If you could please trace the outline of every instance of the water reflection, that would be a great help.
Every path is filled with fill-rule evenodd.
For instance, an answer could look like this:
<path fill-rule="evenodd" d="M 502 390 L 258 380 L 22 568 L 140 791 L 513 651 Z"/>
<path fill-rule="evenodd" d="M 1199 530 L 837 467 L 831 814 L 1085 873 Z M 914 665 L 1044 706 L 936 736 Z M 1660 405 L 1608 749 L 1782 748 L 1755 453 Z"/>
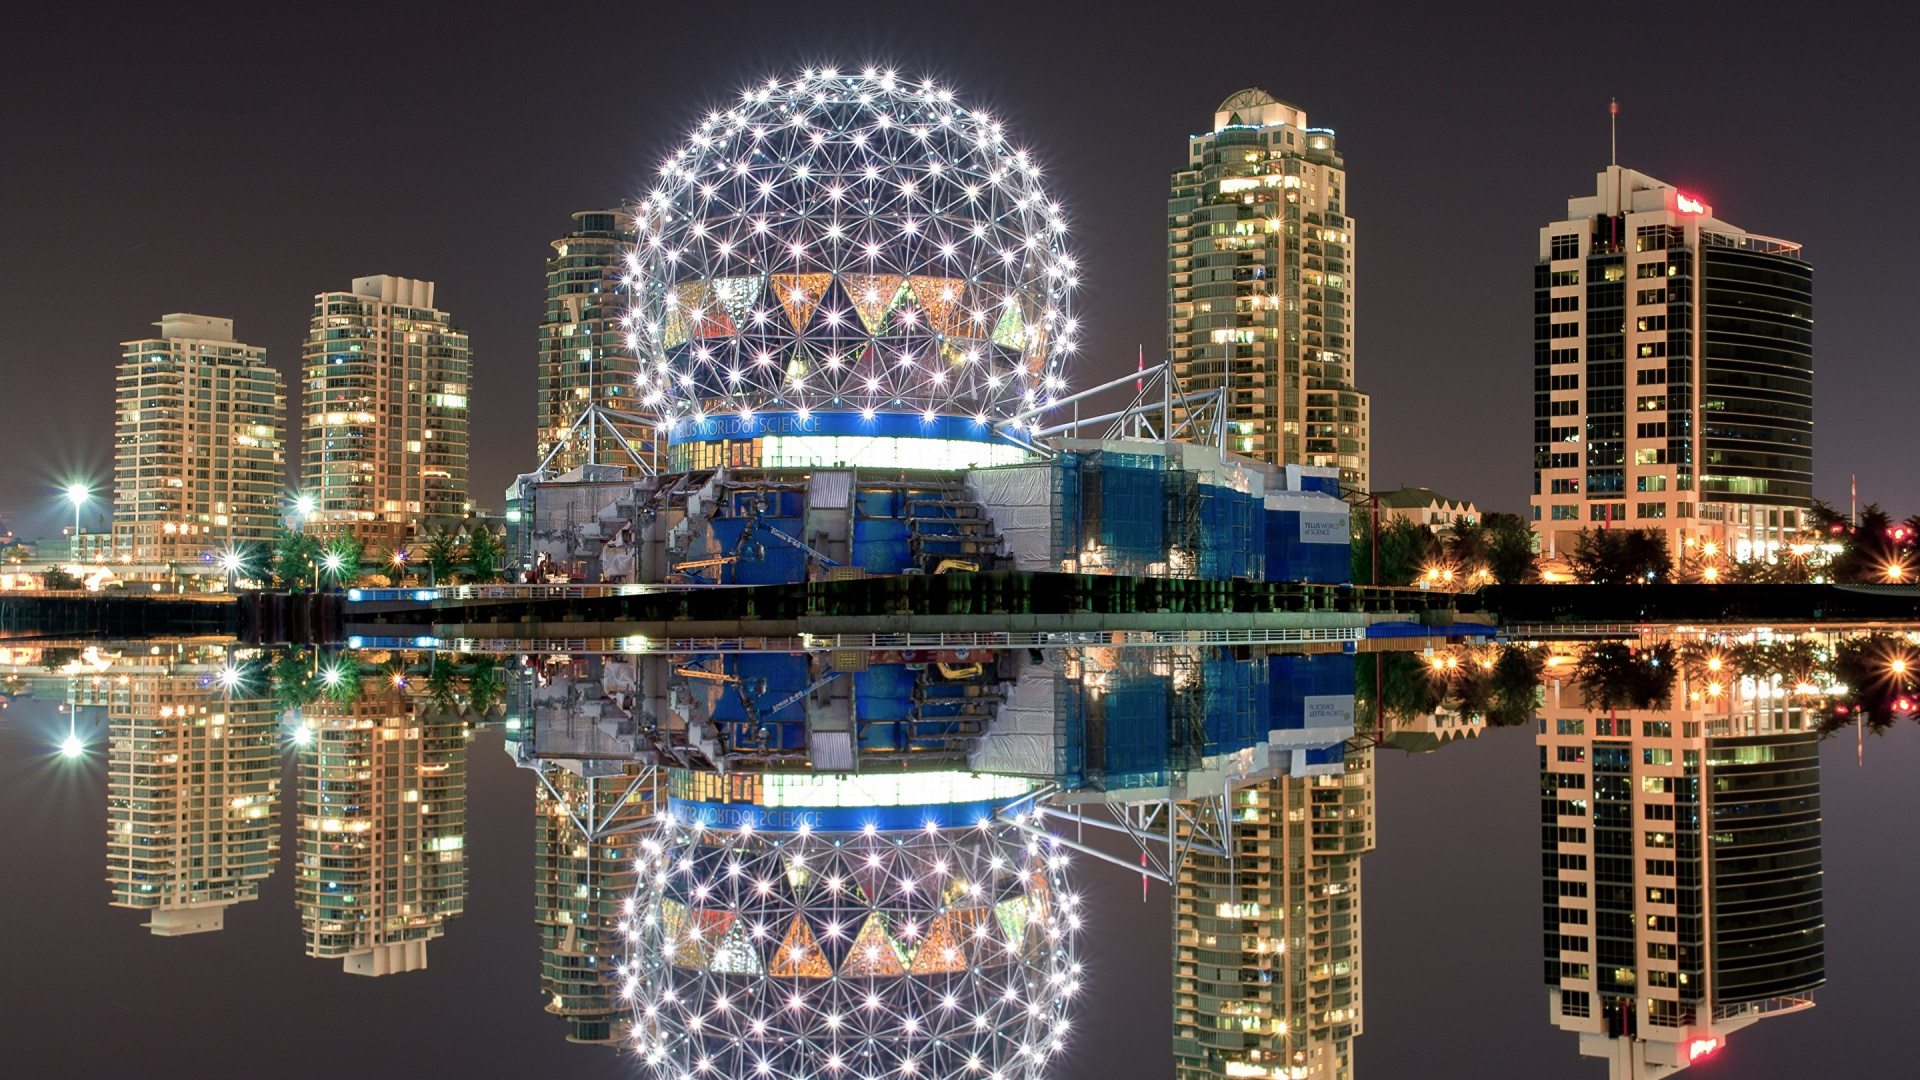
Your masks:
<path fill-rule="evenodd" d="M 1713 703 L 1683 678 L 1678 697 L 1696 707 L 1595 711 L 1571 683 L 1554 680 L 1540 722 L 1546 980 L 1553 1020 L 1561 1029 L 1579 1033 L 1581 1055 L 1607 1059 L 1612 1077 L 1658 1077 L 1720 1049 L 1730 1034 L 1765 1017 L 1812 1007 L 1811 991 L 1825 982 L 1818 719 L 1756 679 Z"/>
<path fill-rule="evenodd" d="M 1235 786 L 1218 805 L 1228 816 L 1229 855 L 1190 854 L 1174 889 L 1174 1051 L 1179 1078 L 1292 1077 L 1352 1080 L 1354 1038 L 1362 1031 L 1361 857 L 1374 848 L 1374 772 L 1372 752 L 1363 750 L 1304 776 L 1279 776 Z"/>
<path fill-rule="evenodd" d="M 279 712 L 273 697 L 235 682 L 222 649 L 168 644 L 103 658 L 96 649 L 86 666 L 99 668 L 96 674 L 73 677 L 74 706 L 105 708 L 109 733 L 107 872 L 113 905 L 143 911 L 153 935 L 174 936 L 221 930 L 228 906 L 258 898 L 260 882 L 272 872 L 279 855 L 279 754 L 276 746 Z"/>
<path fill-rule="evenodd" d="M 8 651 L 0 657 L 12 693 L 38 682 L 107 722 L 109 904 L 142 910 L 156 936 L 221 930 L 227 907 L 258 897 L 280 854 L 282 765 L 292 761 L 293 888 L 305 954 L 369 977 L 418 971 L 467 906 L 467 744 L 482 724 L 503 725 L 507 752 L 534 777 L 531 877 L 541 967 L 525 979 L 571 1040 L 642 1051 L 664 1077 L 706 1055 L 752 1071 L 754 1060 L 645 1012 L 674 1000 L 810 999 L 815 980 L 899 981 L 888 1022 L 921 1024 L 942 999 L 921 994 L 935 979 L 970 980 L 968 1015 L 1013 1024 L 975 991 L 1079 975 L 1033 928 L 1092 910 L 1057 906 L 1076 889 L 1125 890 L 1143 869 L 1172 886 L 1172 1053 L 1177 1076 L 1352 1080 L 1363 1019 L 1362 859 L 1375 849 L 1376 757 L 1386 751 L 1465 753 L 1523 722 L 1539 746 L 1543 952 L 1550 1022 L 1619 1077 L 1659 1077 L 1713 1053 L 1755 1021 L 1809 1008 L 1825 977 L 1819 740 L 1852 721 L 1877 730 L 1911 706 L 1910 638 L 1885 632 L 1838 638 L 1688 629 L 1648 635 L 1634 643 L 1488 645 L 1434 641 L 1397 653 L 1180 647 L 921 652 L 666 660 L 618 654 L 470 657 L 404 652 L 258 654 L 205 643 Z M 876 834 L 819 813 L 811 765 L 821 751 L 858 760 L 862 776 L 912 787 L 865 803 L 918 815 L 944 803 L 925 785 L 1006 781 L 978 842 L 897 820 Z M 1027 1055 L 1027 1073 L 1056 1072 L 1073 1003 L 1045 994 L 1020 999 L 1045 1019 L 1022 1040 L 941 1043 L 883 1059 L 967 1076 L 968 1053 Z M 794 1075 L 838 1037 L 818 1024 L 792 1024 L 814 1042 L 781 1050 L 740 1035 Z M 826 869 L 877 834 L 886 874 Z M 1034 859 L 1031 875 L 956 870 L 994 855 Z M 891 894 L 902 874 L 940 887 Z M 861 890 L 827 901 L 829 876 Z M 1074 883 L 1051 861 L 1074 851 Z M 970 883 L 998 889 L 988 901 L 964 893 Z"/>
<path fill-rule="evenodd" d="M 434 701 L 408 695 L 405 673 L 353 676 L 357 692 L 330 695 L 302 705 L 297 742 L 298 806 L 298 870 L 296 888 L 308 956 L 341 960 L 346 973 L 379 976 L 427 967 L 427 943 L 445 933 L 447 921 L 458 917 L 465 904 L 466 720 L 460 714 L 436 710 Z"/>

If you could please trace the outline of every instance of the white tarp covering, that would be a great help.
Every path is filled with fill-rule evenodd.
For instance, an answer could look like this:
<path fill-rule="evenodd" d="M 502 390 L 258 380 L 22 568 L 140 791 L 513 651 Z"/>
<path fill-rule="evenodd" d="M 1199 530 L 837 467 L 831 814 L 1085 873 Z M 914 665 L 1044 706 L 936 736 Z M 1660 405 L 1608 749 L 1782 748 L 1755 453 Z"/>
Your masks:
<path fill-rule="evenodd" d="M 1055 772 L 1054 733 L 1055 721 L 1054 672 L 1044 664 L 1025 666 L 1009 697 L 970 753 L 969 766 L 981 772 L 1051 778 Z"/>
<path fill-rule="evenodd" d="M 1039 464 L 974 471 L 968 474 L 968 484 L 976 498 L 985 508 L 997 532 L 1005 539 L 1008 553 L 1014 558 L 1016 570 L 1043 571 L 1052 569 L 1052 471 L 1049 465 Z"/>

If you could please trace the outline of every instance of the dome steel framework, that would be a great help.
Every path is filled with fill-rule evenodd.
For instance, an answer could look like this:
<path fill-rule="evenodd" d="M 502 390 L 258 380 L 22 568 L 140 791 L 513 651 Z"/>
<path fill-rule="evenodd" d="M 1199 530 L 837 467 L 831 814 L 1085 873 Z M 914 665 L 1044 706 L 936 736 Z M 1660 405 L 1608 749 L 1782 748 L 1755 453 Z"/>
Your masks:
<path fill-rule="evenodd" d="M 1068 1034 L 1066 1007 L 1084 978 L 1072 951 L 1081 900 L 1065 886 L 1066 854 L 1000 820 L 973 826 L 861 832 L 720 830 L 668 820 L 642 846 L 639 887 L 627 914 L 630 950 L 620 970 L 633 1010 L 633 1047 L 658 1080 L 765 1077 L 774 1080 L 1031 1080 L 1043 1075 Z"/>
<path fill-rule="evenodd" d="M 910 412 L 998 420 L 1057 396 L 1080 330 L 1070 308 L 1079 270 L 1064 246 L 1066 227 L 1060 205 L 1045 193 L 1033 155 L 1012 145 L 998 119 L 958 104 L 948 89 L 872 70 L 854 74 L 818 69 L 749 89 L 732 108 L 710 114 L 661 169 L 660 182 L 638 208 L 639 241 L 632 258 L 635 300 L 627 339 L 642 360 L 638 391 L 644 405 L 667 422 L 760 411 Z"/>

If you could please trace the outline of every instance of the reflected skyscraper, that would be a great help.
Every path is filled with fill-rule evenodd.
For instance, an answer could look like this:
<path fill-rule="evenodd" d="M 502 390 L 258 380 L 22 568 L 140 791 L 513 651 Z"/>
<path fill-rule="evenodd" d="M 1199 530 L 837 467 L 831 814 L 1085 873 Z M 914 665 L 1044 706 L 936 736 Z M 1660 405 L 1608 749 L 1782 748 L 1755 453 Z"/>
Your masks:
<path fill-rule="evenodd" d="M 1174 1052 L 1179 1080 L 1226 1077 L 1352 1080 L 1352 1041 L 1362 1027 L 1361 857 L 1374 847 L 1372 751 L 1349 751 L 1343 763 L 1307 767 L 1308 775 L 1262 779 L 1229 792 L 1231 859 L 1199 852 L 1187 856 L 1174 892 Z"/>
<path fill-rule="evenodd" d="M 642 828 L 655 816 L 654 787 L 638 783 L 637 766 L 588 761 L 544 763 L 535 796 L 535 918 L 541 932 L 541 992 L 548 1000 L 546 1011 L 569 1020 L 569 1042 L 619 1042 L 625 1031 L 629 1014 L 615 970 L 623 944 L 618 925 L 637 884 L 634 867 Z"/>
<path fill-rule="evenodd" d="M 259 884 L 277 864 L 279 847 L 277 706 L 261 685 L 233 679 L 221 650 L 167 646 L 119 659 L 107 674 L 93 679 L 95 700 L 104 698 L 109 722 L 107 879 L 113 891 L 112 905 L 146 911 L 154 935 L 171 936 L 221 930 L 228 906 L 258 897 Z"/>
<path fill-rule="evenodd" d="M 1578 708 L 1574 689 L 1554 686 L 1540 724 L 1546 977 L 1551 1016 L 1559 1028 L 1580 1033 L 1580 1053 L 1608 1059 L 1613 1078 L 1651 1078 L 1680 1070 L 1724 1045 L 1729 1034 L 1766 1016 L 1812 1007 L 1811 991 L 1825 982 L 1818 739 L 1804 710 L 1759 708 L 1738 714 L 1705 709 L 1599 714 Z"/>
<path fill-rule="evenodd" d="M 303 708 L 304 747 L 298 755 L 299 797 L 297 897 L 309 956 L 341 959 L 347 973 L 378 976 L 426 967 L 426 943 L 444 933 L 446 921 L 462 913 L 465 896 L 465 722 L 457 713 L 424 711 L 382 679 L 365 679 L 360 697 L 348 705 L 327 700 Z"/>

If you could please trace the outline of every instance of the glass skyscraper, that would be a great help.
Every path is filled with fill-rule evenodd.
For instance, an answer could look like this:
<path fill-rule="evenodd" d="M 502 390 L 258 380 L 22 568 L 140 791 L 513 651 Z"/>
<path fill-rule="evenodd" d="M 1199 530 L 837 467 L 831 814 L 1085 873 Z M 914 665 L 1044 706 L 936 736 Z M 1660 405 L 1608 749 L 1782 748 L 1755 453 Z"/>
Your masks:
<path fill-rule="evenodd" d="M 1355 221 L 1345 215 L 1347 175 L 1332 129 L 1309 127 L 1304 111 L 1256 88 L 1232 94 L 1215 112 L 1212 131 L 1190 137 L 1187 162 L 1174 172 L 1168 210 L 1168 356 L 1186 395 L 1221 390 L 1229 401 L 1226 448 L 1267 462 L 1339 467 L 1342 485 L 1366 491 L 1370 486 L 1370 401 L 1355 383 Z"/>
<path fill-rule="evenodd" d="M 1551 1018 L 1562 1029 L 1579 1033 L 1581 1055 L 1605 1058 L 1618 1080 L 1659 1076 L 1685 1067 L 1723 1046 L 1729 1034 L 1762 1018 L 1812 1007 L 1811 991 L 1825 982 L 1819 740 L 1812 712 L 1737 683 L 1698 708 L 1601 713 L 1577 708 L 1575 688 L 1553 685 L 1540 724 L 1545 972 Z"/>
<path fill-rule="evenodd" d="M 638 363 L 628 338 L 632 328 L 621 325 L 628 312 L 630 294 L 625 282 L 633 273 L 625 263 L 635 238 L 633 214 L 621 209 L 574 213 L 574 230 L 551 244 L 555 252 L 547 261 L 547 300 L 539 339 L 538 454 L 542 459 L 556 448 L 589 404 L 620 413 L 632 413 L 640 407 L 635 394 Z M 589 462 L 622 467 L 635 474 L 627 447 L 643 455 L 651 454 L 651 428 L 636 422 L 621 423 L 617 431 L 601 417 L 558 449 L 548 471 L 559 474 Z"/>
<path fill-rule="evenodd" d="M 1614 165 L 1596 177 L 1596 195 L 1569 199 L 1566 219 L 1541 228 L 1535 274 L 1533 514 L 1543 553 L 1563 553 L 1581 528 L 1628 527 L 1660 529 L 1676 552 L 1688 538 L 1717 541 L 1738 558 L 1775 552 L 1805 526 L 1812 499 L 1812 271 L 1798 244 L 1752 234 L 1715 218 L 1712 206 L 1672 185 Z"/>

